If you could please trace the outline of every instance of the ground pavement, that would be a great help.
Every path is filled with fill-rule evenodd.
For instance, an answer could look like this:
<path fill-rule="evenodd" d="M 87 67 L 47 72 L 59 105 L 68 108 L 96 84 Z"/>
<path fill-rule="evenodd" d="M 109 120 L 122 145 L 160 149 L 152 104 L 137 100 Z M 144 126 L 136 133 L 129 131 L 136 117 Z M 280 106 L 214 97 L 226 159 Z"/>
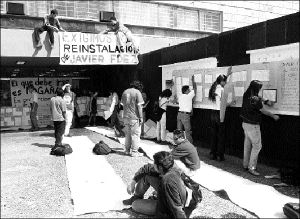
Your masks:
<path fill-rule="evenodd" d="M 67 175 L 64 157 L 57 157 L 49 155 L 50 149 L 54 142 L 54 133 L 52 129 L 47 131 L 31 132 L 23 132 L 1 133 L 1 218 L 33 218 L 52 217 L 63 218 L 68 217 L 101 218 L 132 218 L 145 217 L 145 215 L 139 215 L 131 210 L 111 211 L 103 213 L 96 213 L 74 216 L 71 194 L 69 188 Z M 255 217 L 254 215 L 225 199 L 221 198 L 216 194 L 202 187 L 203 196 L 203 200 L 198 208 L 193 212 L 192 216 L 199 218 L 244 218 Z M 138 168 L 151 161 L 147 157 L 133 158 L 118 153 L 106 156 L 107 161 L 111 164 L 115 171 L 122 179 L 124 184 L 128 184 Z M 226 162 L 222 164 L 216 161 L 208 161 L 206 157 L 207 150 L 202 148 L 198 148 L 201 159 L 208 163 L 217 166 L 221 166 L 227 170 L 239 174 L 248 179 L 266 184 L 271 183 L 276 183 L 276 181 L 261 177 L 255 178 L 246 173 L 241 171 L 238 167 L 242 162 L 238 159 L 228 156 Z M 95 143 L 100 140 L 104 140 L 114 147 L 119 147 L 118 143 L 99 134 L 83 129 L 72 129 L 73 135 L 81 135 L 88 136 L 90 140 Z M 282 193 L 295 197 L 299 188 L 292 187 L 282 189 Z M 271 173 L 274 169 L 261 166 L 260 168 L 266 173 Z"/>

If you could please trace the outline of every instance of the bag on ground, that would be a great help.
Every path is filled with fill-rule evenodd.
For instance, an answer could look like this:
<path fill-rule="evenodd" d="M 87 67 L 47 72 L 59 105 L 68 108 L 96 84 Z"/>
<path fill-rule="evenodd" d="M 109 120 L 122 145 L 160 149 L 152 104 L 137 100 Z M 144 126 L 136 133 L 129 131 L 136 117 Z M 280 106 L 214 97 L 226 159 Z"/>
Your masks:
<path fill-rule="evenodd" d="M 51 150 L 50 155 L 60 156 L 64 156 L 64 155 L 72 153 L 73 151 L 70 145 L 68 144 L 64 144 L 66 145 L 55 145 Z"/>
<path fill-rule="evenodd" d="M 299 203 L 286 203 L 283 208 L 283 211 L 285 215 L 289 218 L 295 218 L 299 219 L 300 217 Z"/>
<path fill-rule="evenodd" d="M 93 151 L 95 154 L 100 155 L 106 155 L 110 153 L 111 153 L 115 152 L 105 143 L 102 140 L 94 146 Z"/>

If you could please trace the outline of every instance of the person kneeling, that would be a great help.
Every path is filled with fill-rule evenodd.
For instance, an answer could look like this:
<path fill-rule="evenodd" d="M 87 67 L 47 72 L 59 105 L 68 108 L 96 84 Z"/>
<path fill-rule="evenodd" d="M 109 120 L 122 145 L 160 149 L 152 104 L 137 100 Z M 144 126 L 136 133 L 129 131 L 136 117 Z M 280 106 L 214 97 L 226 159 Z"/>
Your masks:
<path fill-rule="evenodd" d="M 147 164 L 140 168 L 127 188 L 127 192 L 130 194 L 134 194 L 131 198 L 123 201 L 126 206 L 132 204 L 133 211 L 148 215 L 155 215 L 160 218 L 164 217 L 173 218 L 186 218 L 191 211 L 196 208 L 198 204 L 202 199 L 202 195 L 199 184 L 195 182 L 177 168 L 174 165 L 174 158 L 169 152 L 161 151 L 153 155 L 154 160 L 154 164 Z M 151 185 L 157 192 L 157 200 L 143 199 L 143 196 Z"/>
<path fill-rule="evenodd" d="M 184 131 L 180 130 L 175 130 L 173 133 L 173 138 L 175 145 L 171 152 L 171 153 L 175 160 L 175 164 L 187 175 L 191 177 L 194 176 L 195 172 L 200 168 L 200 161 L 197 150 L 196 150 L 195 146 L 191 143 L 185 138 Z"/>

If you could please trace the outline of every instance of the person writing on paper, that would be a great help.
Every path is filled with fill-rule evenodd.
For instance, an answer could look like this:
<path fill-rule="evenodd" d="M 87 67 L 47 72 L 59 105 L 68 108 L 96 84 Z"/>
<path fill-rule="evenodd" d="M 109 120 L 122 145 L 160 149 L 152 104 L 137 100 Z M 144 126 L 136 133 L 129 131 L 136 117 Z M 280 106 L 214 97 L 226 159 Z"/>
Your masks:
<path fill-rule="evenodd" d="M 141 92 L 143 87 L 140 81 L 134 81 L 130 84 L 130 88 L 125 90 L 122 95 L 121 102 L 124 111 L 123 118 L 126 131 L 125 132 L 125 153 L 133 157 L 139 157 L 143 156 L 143 153 L 139 153 L 138 151 L 140 140 L 141 129 L 141 125 L 143 121 L 143 117 L 142 106 L 144 103 Z"/>
<path fill-rule="evenodd" d="M 187 214 L 197 207 L 198 203 L 200 203 L 202 199 L 202 193 L 200 189 L 200 185 L 184 174 L 175 165 L 173 156 L 169 152 L 161 151 L 153 155 L 154 160 L 154 164 L 149 163 L 140 168 L 135 174 L 127 188 L 127 192 L 134 195 L 130 199 L 124 200 L 122 204 L 128 205 L 132 205 L 132 209 L 137 212 L 148 215 L 154 215 L 159 218 L 187 218 Z M 157 197 L 149 199 L 143 199 L 145 194 L 151 185 L 157 194 Z"/>
<path fill-rule="evenodd" d="M 169 144 L 166 141 L 166 113 L 167 105 L 169 102 L 170 98 L 172 95 L 172 93 L 170 89 L 166 89 L 159 95 L 158 107 L 164 110 L 164 111 L 161 116 L 161 118 L 157 122 L 156 133 L 157 143 Z"/>
<path fill-rule="evenodd" d="M 91 126 L 91 122 L 93 121 L 93 126 L 97 125 L 96 124 L 96 120 L 97 108 L 97 97 L 98 93 L 96 90 L 95 92 L 91 92 L 91 100 L 89 104 L 90 117 L 89 119 L 88 126 Z"/>
<path fill-rule="evenodd" d="M 262 147 L 261 135 L 260 126 L 262 114 L 266 115 L 272 118 L 276 121 L 279 120 L 279 116 L 272 113 L 267 110 L 264 105 L 265 104 L 271 105 L 272 103 L 267 100 L 263 100 L 258 94 L 262 87 L 262 82 L 256 80 L 252 80 L 248 88 L 245 92 L 243 96 L 243 100 L 242 107 L 240 115 L 243 121 L 242 125 L 244 132 L 245 136 L 244 143 L 244 150 L 243 165 L 244 169 L 253 175 L 257 176 L 261 174 L 257 170 L 257 162 L 259 153 Z"/>
<path fill-rule="evenodd" d="M 58 12 L 56 9 L 52 9 L 54 10 L 51 10 L 50 15 L 46 15 L 44 18 L 44 24 L 43 26 L 39 28 L 35 28 L 34 33 L 34 38 L 36 43 L 36 47 L 38 48 L 43 46 L 42 45 L 40 39 L 40 34 L 46 30 L 49 35 L 51 47 L 52 49 L 54 46 L 54 31 L 56 32 L 61 31 L 65 31 L 60 24 L 60 23 L 57 17 L 58 16 Z"/>
<path fill-rule="evenodd" d="M 111 124 L 114 129 L 116 137 L 125 137 L 125 133 L 124 133 L 120 124 L 119 117 L 118 118 L 119 108 L 119 99 L 118 95 L 115 91 L 111 90 L 109 92 L 110 94 L 109 99 L 111 103 L 111 105 L 109 109 L 109 111 L 111 115 Z"/>
<path fill-rule="evenodd" d="M 225 134 L 225 122 L 224 124 L 225 116 L 225 111 L 227 106 L 231 104 L 235 104 L 235 100 L 233 100 L 229 103 L 227 103 L 227 99 L 225 99 L 224 90 L 225 84 L 226 86 L 228 76 L 232 73 L 231 71 L 232 67 L 229 67 L 226 75 L 222 74 L 218 76 L 214 83 L 210 87 L 208 99 L 213 102 L 214 109 L 211 110 L 211 130 L 210 149 L 211 147 L 210 155 L 210 159 L 216 160 L 218 157 L 220 162 L 225 160 L 224 154 L 225 150 L 224 140 Z"/>
<path fill-rule="evenodd" d="M 177 129 L 182 130 L 184 128 L 187 140 L 191 143 L 193 143 L 192 135 L 191 122 L 190 120 L 193 108 L 192 103 L 193 105 L 193 99 L 195 95 L 194 89 L 189 89 L 191 88 L 188 85 L 182 86 L 182 94 L 177 97 L 179 105 L 179 109 L 177 117 Z M 193 85 L 195 89 L 195 84 L 193 80 Z M 194 81 L 194 76 L 193 79 Z"/>

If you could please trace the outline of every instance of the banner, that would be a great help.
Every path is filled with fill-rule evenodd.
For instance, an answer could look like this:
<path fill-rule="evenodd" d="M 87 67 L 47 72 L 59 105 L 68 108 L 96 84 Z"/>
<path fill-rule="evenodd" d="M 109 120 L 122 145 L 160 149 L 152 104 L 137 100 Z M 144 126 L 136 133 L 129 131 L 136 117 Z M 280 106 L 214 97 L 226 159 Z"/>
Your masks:
<path fill-rule="evenodd" d="M 31 95 L 27 88 L 31 84 L 34 86 L 38 94 L 38 122 L 40 126 L 45 126 L 51 124 L 50 101 L 51 97 L 55 96 L 57 88 L 62 86 L 67 83 L 72 84 L 72 78 L 11 78 L 10 82 L 11 90 L 11 97 L 12 107 L 30 107 L 30 103 Z"/>
<path fill-rule="evenodd" d="M 134 65 L 138 64 L 138 55 L 137 51 L 133 48 L 130 42 L 126 42 L 127 40 L 123 33 L 119 33 L 119 39 L 124 43 L 117 43 L 117 38 L 115 34 L 96 34 L 76 32 L 59 32 L 60 50 L 60 64 L 63 65 Z"/>

